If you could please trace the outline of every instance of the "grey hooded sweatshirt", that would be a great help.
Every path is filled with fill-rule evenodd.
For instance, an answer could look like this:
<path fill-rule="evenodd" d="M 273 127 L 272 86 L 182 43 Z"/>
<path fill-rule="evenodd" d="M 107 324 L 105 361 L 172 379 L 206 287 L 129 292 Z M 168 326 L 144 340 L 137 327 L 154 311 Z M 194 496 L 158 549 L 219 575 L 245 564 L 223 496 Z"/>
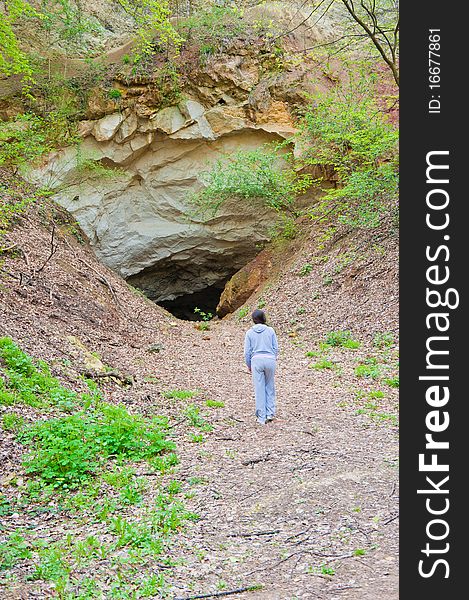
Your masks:
<path fill-rule="evenodd" d="M 277 358 L 279 352 L 277 339 L 274 329 L 264 324 L 255 324 L 247 332 L 245 336 L 244 354 L 246 364 L 249 369 L 251 368 L 251 359 L 255 354 L 270 355 L 274 358 Z"/>

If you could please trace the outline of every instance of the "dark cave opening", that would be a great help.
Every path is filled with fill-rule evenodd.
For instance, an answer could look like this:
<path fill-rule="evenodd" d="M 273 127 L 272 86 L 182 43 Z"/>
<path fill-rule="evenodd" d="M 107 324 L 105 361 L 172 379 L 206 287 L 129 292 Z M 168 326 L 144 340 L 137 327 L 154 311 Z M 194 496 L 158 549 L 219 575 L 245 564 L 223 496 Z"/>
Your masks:
<path fill-rule="evenodd" d="M 182 295 L 172 300 L 160 301 L 156 303 L 161 306 L 178 318 L 183 320 L 196 321 L 208 320 L 216 315 L 216 308 L 219 302 L 221 294 L 224 288 L 223 286 L 213 285 L 196 292 Z"/>

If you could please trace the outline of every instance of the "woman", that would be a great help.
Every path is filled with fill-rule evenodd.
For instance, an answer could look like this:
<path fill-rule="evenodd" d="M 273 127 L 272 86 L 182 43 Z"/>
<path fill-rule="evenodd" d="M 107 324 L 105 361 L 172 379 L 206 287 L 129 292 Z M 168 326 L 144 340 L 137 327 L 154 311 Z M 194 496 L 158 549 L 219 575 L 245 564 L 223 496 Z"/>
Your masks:
<path fill-rule="evenodd" d="M 245 361 L 249 371 L 252 375 L 256 401 L 256 412 L 257 422 L 262 425 L 274 418 L 275 414 L 275 386 L 274 377 L 276 366 L 276 359 L 278 355 L 278 344 L 276 335 L 273 329 L 266 325 L 266 316 L 264 311 L 257 309 L 251 314 L 254 325 L 246 332 L 244 349 Z"/>

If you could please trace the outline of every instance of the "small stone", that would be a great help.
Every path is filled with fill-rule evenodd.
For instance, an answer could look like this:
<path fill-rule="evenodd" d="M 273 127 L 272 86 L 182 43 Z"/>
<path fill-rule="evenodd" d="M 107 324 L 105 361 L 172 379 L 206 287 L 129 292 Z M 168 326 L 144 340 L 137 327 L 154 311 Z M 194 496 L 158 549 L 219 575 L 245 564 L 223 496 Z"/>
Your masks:
<path fill-rule="evenodd" d="M 165 349 L 163 345 L 159 343 L 153 343 L 155 344 L 151 344 L 147 349 L 147 352 L 155 353 L 159 353 L 161 351 Z"/>

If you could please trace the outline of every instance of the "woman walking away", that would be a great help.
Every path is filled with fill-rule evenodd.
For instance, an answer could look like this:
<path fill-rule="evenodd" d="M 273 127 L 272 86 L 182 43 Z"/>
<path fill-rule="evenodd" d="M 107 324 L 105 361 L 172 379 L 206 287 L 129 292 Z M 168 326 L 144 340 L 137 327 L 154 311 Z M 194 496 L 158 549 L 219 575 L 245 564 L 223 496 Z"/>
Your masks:
<path fill-rule="evenodd" d="M 274 418 L 275 414 L 275 385 L 274 378 L 278 353 L 278 344 L 275 332 L 272 328 L 266 325 L 266 316 L 264 311 L 257 309 L 251 314 L 254 325 L 246 332 L 244 351 L 245 361 L 249 371 L 252 375 L 256 401 L 256 412 L 257 422 L 262 425 Z"/>

